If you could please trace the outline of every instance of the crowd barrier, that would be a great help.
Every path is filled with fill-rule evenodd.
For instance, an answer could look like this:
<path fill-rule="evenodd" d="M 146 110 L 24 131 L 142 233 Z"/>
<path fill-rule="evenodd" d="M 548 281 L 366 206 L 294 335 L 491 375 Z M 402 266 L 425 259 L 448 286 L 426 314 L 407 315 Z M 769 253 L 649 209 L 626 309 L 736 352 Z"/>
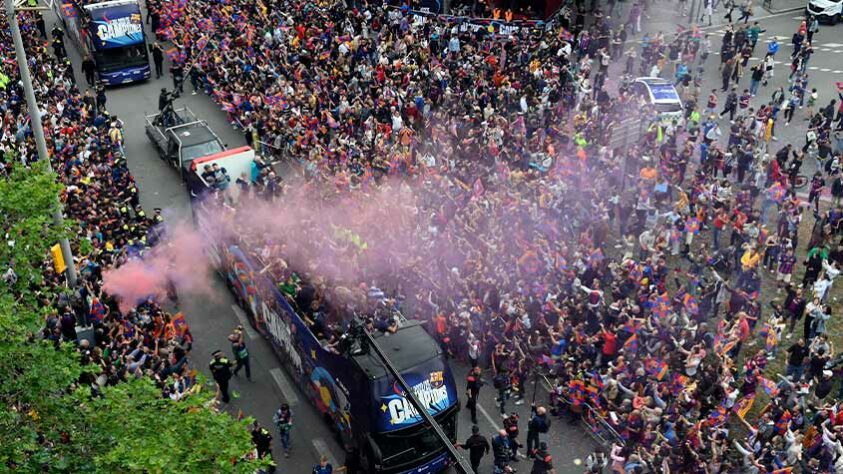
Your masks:
<path fill-rule="evenodd" d="M 579 420 L 589 434 L 607 451 L 615 444 L 623 446 L 626 443 L 622 436 L 617 432 L 608 420 L 604 417 L 590 404 L 586 402 L 581 402 L 579 406 L 581 410 L 579 414 Z M 551 395 L 554 391 L 553 386 L 545 374 L 538 374 L 542 381 L 542 386 L 547 393 L 549 401 Z M 573 406 L 573 401 L 564 393 L 556 397 L 563 400 L 566 405 Z"/>

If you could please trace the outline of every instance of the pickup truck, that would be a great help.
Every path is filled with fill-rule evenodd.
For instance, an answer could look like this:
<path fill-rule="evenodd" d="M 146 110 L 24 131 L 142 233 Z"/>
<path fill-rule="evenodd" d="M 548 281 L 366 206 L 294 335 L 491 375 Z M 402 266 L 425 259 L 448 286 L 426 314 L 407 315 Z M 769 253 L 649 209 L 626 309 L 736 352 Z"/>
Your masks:
<path fill-rule="evenodd" d="M 225 146 L 218 136 L 212 131 L 205 121 L 199 120 L 188 107 L 173 110 L 167 122 L 162 113 L 146 115 L 146 133 L 155 145 L 160 157 L 179 170 L 184 180 L 191 171 L 191 163 L 198 158 L 219 153 L 225 151 Z"/>

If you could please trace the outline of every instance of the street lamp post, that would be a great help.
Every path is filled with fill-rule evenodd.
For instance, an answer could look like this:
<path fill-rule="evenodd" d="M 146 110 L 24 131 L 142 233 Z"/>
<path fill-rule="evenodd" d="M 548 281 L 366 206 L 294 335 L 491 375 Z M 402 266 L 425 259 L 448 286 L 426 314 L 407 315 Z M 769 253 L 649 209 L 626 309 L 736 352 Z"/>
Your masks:
<path fill-rule="evenodd" d="M 17 19 L 16 8 L 13 0 L 5 0 L 8 19 L 15 46 L 20 75 L 24 90 L 32 129 L 36 143 L 39 160 L 45 162 L 48 170 L 52 173 L 52 168 L 42 125 L 41 117 L 32 83 L 25 51 Z M 77 283 L 77 274 L 68 237 L 62 237 L 59 242 L 66 268 L 66 274 L 67 282 L 70 288 L 75 288 Z M 61 230 L 64 226 L 64 221 L 61 203 L 57 197 L 52 213 L 53 224 Z M 31 11 L 37 8 L 24 8 Z"/>

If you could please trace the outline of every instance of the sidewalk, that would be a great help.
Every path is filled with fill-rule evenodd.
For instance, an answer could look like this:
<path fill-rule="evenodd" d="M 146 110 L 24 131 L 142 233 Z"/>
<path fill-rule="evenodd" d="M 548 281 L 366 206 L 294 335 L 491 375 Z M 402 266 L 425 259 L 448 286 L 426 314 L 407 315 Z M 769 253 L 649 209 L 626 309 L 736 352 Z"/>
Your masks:
<path fill-rule="evenodd" d="M 804 10 L 807 6 L 808 2 L 807 0 L 771 0 L 770 5 L 764 5 L 763 8 L 770 13 L 774 14 L 783 12 Z"/>

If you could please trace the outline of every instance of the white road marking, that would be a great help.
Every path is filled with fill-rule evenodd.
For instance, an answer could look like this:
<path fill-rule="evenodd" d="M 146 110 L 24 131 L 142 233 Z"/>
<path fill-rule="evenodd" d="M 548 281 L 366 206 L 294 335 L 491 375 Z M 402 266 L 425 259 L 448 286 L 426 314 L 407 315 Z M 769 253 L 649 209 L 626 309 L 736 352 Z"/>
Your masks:
<path fill-rule="evenodd" d="M 781 12 L 773 14 L 757 17 L 752 18 L 753 21 L 759 21 L 772 18 L 775 18 L 786 15 L 793 15 L 794 11 L 803 9 L 805 7 L 800 7 L 797 9 L 791 9 Z M 711 26 L 706 26 L 698 28 L 701 30 L 706 30 L 714 28 L 722 28 L 722 25 L 715 25 Z M 800 16 L 799 17 L 795 17 L 792 19 L 804 19 L 804 16 Z"/>
<path fill-rule="evenodd" d="M 839 74 L 843 73 L 843 71 L 837 70 L 833 71 L 834 74 Z"/>
<path fill-rule="evenodd" d="M 837 48 L 843 46 L 843 44 L 837 43 L 825 43 L 824 46 L 833 48 Z"/>
<path fill-rule="evenodd" d="M 820 68 L 822 69 L 818 69 L 822 72 L 830 72 L 831 70 L 827 68 Z"/>
<path fill-rule="evenodd" d="M 317 456 L 317 461 L 319 457 L 324 455 L 332 466 L 339 467 L 340 465 L 325 440 L 320 437 L 314 438 L 311 442 Z"/>
<path fill-rule="evenodd" d="M 809 66 L 808 69 L 811 70 L 818 70 L 818 68 L 814 66 Z"/>
<path fill-rule="evenodd" d="M 257 337 L 257 334 L 252 327 L 246 315 L 243 311 L 239 306 L 233 304 L 232 308 L 235 314 L 241 325 L 244 329 L 249 339 L 253 339 Z"/>
<path fill-rule="evenodd" d="M 496 422 L 489 414 L 482 405 L 478 404 L 477 403 L 477 407 L 483 415 L 492 426 L 495 430 L 496 432 L 500 430 L 501 429 L 500 427 Z"/>
<path fill-rule="evenodd" d="M 287 403 L 291 406 L 298 404 L 299 399 L 293 386 L 281 368 L 274 368 L 269 371 L 279 389 L 280 389 L 286 403 Z"/>

